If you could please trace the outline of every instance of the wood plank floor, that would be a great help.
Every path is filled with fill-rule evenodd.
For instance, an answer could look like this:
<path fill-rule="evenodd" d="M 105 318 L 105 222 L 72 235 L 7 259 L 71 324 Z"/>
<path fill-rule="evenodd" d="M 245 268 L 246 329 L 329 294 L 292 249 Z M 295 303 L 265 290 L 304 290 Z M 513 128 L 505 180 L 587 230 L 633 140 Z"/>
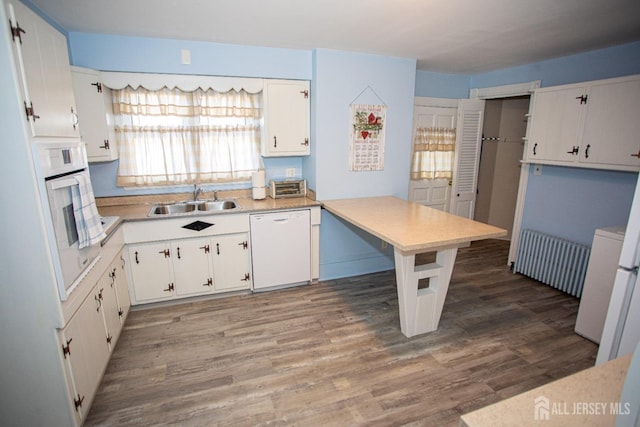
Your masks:
<path fill-rule="evenodd" d="M 497 240 L 488 240 L 460 249 L 438 331 L 409 339 L 400 333 L 394 271 L 316 283 L 310 286 L 250 295 L 243 295 L 131 312 L 101 384 L 86 424 L 90 426 L 155 425 L 232 426 L 275 425 L 319 426 L 458 425 L 460 415 L 594 365 L 597 346 L 573 332 L 579 300 L 520 275 L 513 275 L 506 265 L 508 243 Z"/>

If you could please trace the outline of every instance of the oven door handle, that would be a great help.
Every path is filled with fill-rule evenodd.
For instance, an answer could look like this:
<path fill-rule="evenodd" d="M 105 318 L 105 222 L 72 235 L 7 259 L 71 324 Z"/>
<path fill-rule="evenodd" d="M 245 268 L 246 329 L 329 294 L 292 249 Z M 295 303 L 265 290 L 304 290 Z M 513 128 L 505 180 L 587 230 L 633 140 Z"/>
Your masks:
<path fill-rule="evenodd" d="M 51 183 L 51 189 L 55 190 L 63 188 L 71 187 L 79 184 L 77 180 L 73 178 L 67 178 L 69 179 L 57 180 Z"/>

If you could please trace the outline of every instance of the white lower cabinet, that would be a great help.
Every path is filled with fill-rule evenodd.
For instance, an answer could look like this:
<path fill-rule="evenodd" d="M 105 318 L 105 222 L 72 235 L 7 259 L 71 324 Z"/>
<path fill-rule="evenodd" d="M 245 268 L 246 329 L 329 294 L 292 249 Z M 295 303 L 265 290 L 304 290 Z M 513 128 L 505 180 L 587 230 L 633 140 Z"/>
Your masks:
<path fill-rule="evenodd" d="M 76 419 L 79 425 L 86 417 L 109 359 L 120 333 L 130 306 L 126 277 L 123 273 L 122 251 L 112 262 L 70 320 L 59 333 L 59 337 L 69 388 L 71 392 L 70 401 L 76 415 Z"/>
<path fill-rule="evenodd" d="M 211 269 L 210 251 L 211 243 L 209 238 L 195 238 L 176 241 L 171 243 L 173 269 L 174 273 L 175 293 L 177 297 L 189 296 L 209 293 L 213 291 L 213 277 Z"/>
<path fill-rule="evenodd" d="M 170 256 L 170 242 L 156 242 L 154 243 L 146 243 L 134 245 L 128 247 L 130 276 L 132 281 L 135 301 L 148 301 L 165 299 L 173 297 L 174 293 L 174 287 L 172 279 L 172 268 Z"/>
<path fill-rule="evenodd" d="M 113 262 L 112 266 L 113 280 L 115 283 L 115 288 L 118 304 L 118 312 L 121 323 L 123 326 L 130 308 L 131 302 L 129 292 L 129 286 L 126 271 L 126 262 L 124 248 Z"/>
<path fill-rule="evenodd" d="M 85 419 L 109 358 L 109 348 L 106 338 L 102 305 L 99 299 L 99 290 L 100 284 L 98 284 L 60 334 L 61 345 L 69 383 L 69 390 L 72 391 L 71 401 L 76 413 L 76 417 L 79 421 Z"/>
<path fill-rule="evenodd" d="M 251 284 L 251 266 L 249 242 L 249 237 L 248 233 L 237 233 L 228 235 L 216 236 L 212 238 L 212 263 L 214 276 L 213 282 L 215 291 L 227 291 L 249 289 Z"/>
<path fill-rule="evenodd" d="M 251 282 L 250 273 L 250 257 L 248 233 L 235 233 L 233 234 L 129 245 L 128 250 L 134 303 L 142 303 L 166 300 L 233 290 L 250 289 Z"/>
<path fill-rule="evenodd" d="M 105 323 L 106 339 L 110 350 L 112 351 L 119 336 L 130 307 L 130 299 L 128 291 L 128 283 L 124 269 L 125 264 L 122 251 L 112 262 L 108 270 L 103 276 L 98 284 L 99 296 L 102 306 Z"/>

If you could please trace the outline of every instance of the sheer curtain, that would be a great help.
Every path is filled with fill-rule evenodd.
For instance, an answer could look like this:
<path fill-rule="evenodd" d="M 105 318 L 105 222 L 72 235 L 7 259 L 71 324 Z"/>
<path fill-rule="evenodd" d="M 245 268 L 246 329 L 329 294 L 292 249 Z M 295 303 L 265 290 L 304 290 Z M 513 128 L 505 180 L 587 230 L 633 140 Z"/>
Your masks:
<path fill-rule="evenodd" d="M 411 179 L 452 179 L 456 136 L 455 129 L 426 127 L 417 127 L 414 138 L 414 146 L 411 170 Z"/>
<path fill-rule="evenodd" d="M 119 154 L 119 166 L 116 185 L 124 187 L 240 181 L 250 179 L 252 172 L 260 168 L 260 127 L 262 95 L 232 90 L 225 93 L 200 89 L 190 92 L 184 92 L 177 88 L 152 91 L 142 88 L 126 88 L 113 91 L 113 103 Z"/>

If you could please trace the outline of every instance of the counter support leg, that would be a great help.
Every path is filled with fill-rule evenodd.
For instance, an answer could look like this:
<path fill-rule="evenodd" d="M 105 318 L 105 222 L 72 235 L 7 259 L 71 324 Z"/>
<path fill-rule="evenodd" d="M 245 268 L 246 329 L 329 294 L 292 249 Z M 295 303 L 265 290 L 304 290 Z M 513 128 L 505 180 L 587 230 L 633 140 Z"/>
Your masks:
<path fill-rule="evenodd" d="M 458 248 L 438 250 L 436 254 L 436 263 L 415 266 L 415 254 L 407 255 L 394 248 L 395 265 L 401 330 L 404 335 L 409 337 L 433 331 L 437 329 L 448 289 Z M 428 279 L 428 287 L 418 290 L 418 283 L 420 279 Z"/>

